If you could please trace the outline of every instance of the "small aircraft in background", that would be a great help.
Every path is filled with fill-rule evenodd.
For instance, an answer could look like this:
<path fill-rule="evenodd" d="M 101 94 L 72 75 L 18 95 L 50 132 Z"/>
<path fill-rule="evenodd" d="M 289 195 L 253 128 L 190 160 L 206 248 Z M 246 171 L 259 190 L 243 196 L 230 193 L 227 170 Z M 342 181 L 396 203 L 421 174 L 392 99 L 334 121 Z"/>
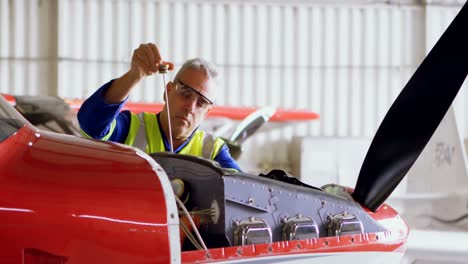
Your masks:
<path fill-rule="evenodd" d="M 363 163 L 354 189 L 332 184 L 319 188 L 305 185 L 275 170 L 265 175 L 254 175 L 220 168 L 215 162 L 192 156 L 168 153 L 145 154 L 141 150 L 120 144 L 87 139 L 39 130 L 30 123 L 4 99 L 0 98 L 0 210 L 0 259 L 7 262 L 44 263 L 140 263 L 144 262 L 165 263 L 397 263 L 401 260 L 407 243 L 408 227 L 398 213 L 385 202 L 408 172 L 428 142 L 450 106 L 468 73 L 468 39 L 464 38 L 468 21 L 468 3 L 463 8 L 406 85 L 386 115 L 375 136 Z"/>
<path fill-rule="evenodd" d="M 208 113 L 208 119 L 201 124 L 201 129 L 207 131 L 216 136 L 223 138 L 227 144 L 233 157 L 237 160 L 242 152 L 242 143 L 267 123 L 269 128 L 274 127 L 282 127 L 294 122 L 305 122 L 319 119 L 319 114 L 308 110 L 284 109 L 269 107 L 242 107 L 214 106 L 212 110 Z M 15 96 L 7 94 L 2 94 L 5 99 L 11 104 L 30 122 L 39 128 L 49 131 L 73 135 L 77 136 L 81 136 L 76 115 L 83 101 L 76 99 L 72 100 L 64 99 L 54 96 Z M 127 102 L 123 109 L 138 113 L 142 112 L 159 113 L 165 104 L 157 103 L 141 103 Z"/>
<path fill-rule="evenodd" d="M 61 99 L 55 96 L 16 96 L 8 94 L 1 94 L 10 104 L 16 107 L 19 106 L 30 112 L 36 111 L 41 114 L 45 112 L 50 113 L 57 111 L 61 114 L 64 112 L 71 111 L 78 112 L 83 100 L 77 99 Z M 272 116 L 268 119 L 272 122 L 295 122 L 316 120 L 320 117 L 317 113 L 307 110 L 288 109 L 276 108 L 270 108 L 269 113 Z M 208 118 L 225 118 L 237 121 L 243 120 L 256 111 L 262 109 L 261 107 L 243 107 L 221 106 L 214 106 L 212 110 L 208 114 Z M 164 105 L 161 103 L 143 103 L 127 102 L 122 110 L 129 110 L 136 113 L 144 112 L 157 113 L 161 111 Z"/>
<path fill-rule="evenodd" d="M 233 120 L 239 121 L 243 120 L 253 113 L 262 108 L 258 107 L 236 107 L 215 105 L 208 114 L 208 118 L 227 118 Z M 307 110 L 298 110 L 288 109 L 274 108 L 270 120 L 272 122 L 287 122 L 310 121 L 320 118 L 317 113 Z M 145 103 L 127 102 L 122 110 L 129 110 L 136 113 L 144 112 L 159 113 L 162 109 L 164 105 L 163 103 Z M 73 111 L 78 111 L 83 101 L 81 100 L 74 100 L 64 99 L 70 106 Z"/>

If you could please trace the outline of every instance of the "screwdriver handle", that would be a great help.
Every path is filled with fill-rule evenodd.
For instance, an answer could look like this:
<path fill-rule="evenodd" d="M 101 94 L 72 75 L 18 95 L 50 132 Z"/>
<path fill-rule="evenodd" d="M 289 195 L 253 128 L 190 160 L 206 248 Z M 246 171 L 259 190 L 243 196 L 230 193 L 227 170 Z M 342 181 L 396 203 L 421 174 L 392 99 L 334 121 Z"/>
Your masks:
<path fill-rule="evenodd" d="M 169 69 L 169 65 L 165 64 L 161 64 L 159 67 L 159 70 L 158 70 L 160 74 L 165 74 L 167 73 Z"/>

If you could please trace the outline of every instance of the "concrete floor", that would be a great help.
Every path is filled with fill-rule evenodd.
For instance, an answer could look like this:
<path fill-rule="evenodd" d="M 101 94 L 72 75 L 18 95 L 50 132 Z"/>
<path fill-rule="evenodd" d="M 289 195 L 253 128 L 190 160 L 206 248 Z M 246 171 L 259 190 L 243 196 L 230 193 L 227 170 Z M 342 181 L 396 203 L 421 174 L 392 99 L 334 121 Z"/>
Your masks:
<path fill-rule="evenodd" d="M 408 240 L 407 249 L 402 264 L 449 264 L 453 264 L 468 263 L 468 232 L 449 232 L 420 230 L 411 230 Z"/>

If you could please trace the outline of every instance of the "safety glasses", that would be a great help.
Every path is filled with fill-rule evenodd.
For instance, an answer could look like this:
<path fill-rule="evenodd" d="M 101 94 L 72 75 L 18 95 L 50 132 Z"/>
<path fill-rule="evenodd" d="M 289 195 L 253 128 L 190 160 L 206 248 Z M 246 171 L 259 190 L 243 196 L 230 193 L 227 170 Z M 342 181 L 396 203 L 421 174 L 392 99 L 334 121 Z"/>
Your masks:
<path fill-rule="evenodd" d="M 196 100 L 196 104 L 198 108 L 206 108 L 211 105 L 213 105 L 213 102 L 206 97 L 195 89 L 185 84 L 179 80 L 176 83 L 176 90 L 177 94 L 185 99 Z"/>

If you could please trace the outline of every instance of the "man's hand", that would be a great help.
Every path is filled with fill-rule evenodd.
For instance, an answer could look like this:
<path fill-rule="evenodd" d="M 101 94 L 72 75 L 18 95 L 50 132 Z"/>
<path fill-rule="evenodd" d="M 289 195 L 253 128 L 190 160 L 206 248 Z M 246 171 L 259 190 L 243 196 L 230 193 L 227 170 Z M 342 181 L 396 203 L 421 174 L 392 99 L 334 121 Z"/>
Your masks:
<path fill-rule="evenodd" d="M 160 65 L 167 65 L 169 68 L 169 70 L 173 70 L 174 66 L 171 62 L 164 62 L 161 57 L 158 47 L 152 43 L 142 44 L 136 49 L 135 49 L 132 57 L 130 73 L 139 79 L 143 78 L 143 77 L 152 75 L 158 73 Z"/>
<path fill-rule="evenodd" d="M 110 87 L 104 92 L 104 100 L 108 103 L 113 104 L 122 102 L 141 79 L 147 76 L 150 76 L 158 72 L 161 65 L 167 65 L 169 70 L 173 70 L 174 64 L 170 62 L 166 62 L 162 60 L 158 47 L 152 43 L 142 44 L 134 51 L 132 58 L 130 70 L 122 76 L 114 81 Z"/>

